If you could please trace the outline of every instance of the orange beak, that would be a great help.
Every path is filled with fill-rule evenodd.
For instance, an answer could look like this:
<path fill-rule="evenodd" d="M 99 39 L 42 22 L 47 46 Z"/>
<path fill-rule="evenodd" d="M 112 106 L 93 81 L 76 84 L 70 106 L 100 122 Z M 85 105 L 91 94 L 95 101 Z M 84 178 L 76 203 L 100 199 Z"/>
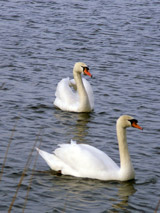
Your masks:
<path fill-rule="evenodd" d="M 136 122 L 133 122 L 132 125 L 132 127 L 137 128 L 141 130 L 143 130 L 143 128 L 139 126 Z"/>
<path fill-rule="evenodd" d="M 92 77 L 92 75 L 87 68 L 84 68 L 84 71 L 83 71 L 85 75 L 87 75 L 91 77 Z"/>

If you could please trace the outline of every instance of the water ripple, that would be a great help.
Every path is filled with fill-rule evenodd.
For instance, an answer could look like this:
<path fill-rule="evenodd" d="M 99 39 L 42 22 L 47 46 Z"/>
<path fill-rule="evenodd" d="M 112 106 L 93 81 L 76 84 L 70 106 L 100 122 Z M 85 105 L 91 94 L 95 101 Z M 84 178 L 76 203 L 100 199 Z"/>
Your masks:
<path fill-rule="evenodd" d="M 0 209 L 6 213 L 10 205 L 31 149 L 38 135 L 42 142 L 41 147 L 50 152 L 56 148 L 59 143 L 69 143 L 72 138 L 79 143 L 87 143 L 103 150 L 119 164 L 119 157 L 116 134 L 116 119 L 122 114 L 130 114 L 138 119 L 140 124 L 144 128 L 143 132 L 139 132 L 134 129 L 128 131 L 128 144 L 136 174 L 136 181 L 123 183 L 107 182 L 69 177 L 57 176 L 51 172 L 43 160 L 39 157 L 33 178 L 26 208 L 27 212 L 106 212 L 154 212 L 159 198 L 159 155 L 160 151 L 159 142 L 159 115 L 159 92 L 160 88 L 159 59 L 159 15 L 160 11 L 159 1 L 110 1 L 78 1 L 74 2 L 66 1 L 28 1 L 24 0 L 20 1 L 2 0 L 0 18 L 0 66 L 1 120 L 0 124 L 1 144 L 0 167 L 2 167 L 6 149 L 16 124 L 1 182 Z M 81 114 L 63 112 L 53 107 L 54 94 L 58 82 L 64 77 L 72 77 L 73 64 L 77 61 L 83 61 L 88 64 L 93 75 L 93 79 L 87 78 L 93 86 L 95 97 L 95 111 L 89 114 Z M 13 207 L 13 212 L 22 212 L 27 189 L 32 172 L 33 161 L 29 167 Z"/>

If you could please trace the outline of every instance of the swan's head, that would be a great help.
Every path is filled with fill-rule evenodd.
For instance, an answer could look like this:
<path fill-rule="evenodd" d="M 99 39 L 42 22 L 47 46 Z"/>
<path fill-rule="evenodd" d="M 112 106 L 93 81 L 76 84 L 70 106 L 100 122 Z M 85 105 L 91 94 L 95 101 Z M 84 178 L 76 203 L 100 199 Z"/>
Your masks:
<path fill-rule="evenodd" d="M 81 73 L 85 75 L 87 75 L 91 77 L 92 77 L 91 72 L 90 74 L 89 68 L 85 63 L 81 62 L 77 62 L 77 64 L 76 62 L 73 69 L 73 73 L 76 72 L 76 73 L 80 73 L 81 75 Z"/>
<path fill-rule="evenodd" d="M 131 127 L 137 128 L 142 130 L 142 126 L 141 128 L 138 124 L 138 121 L 131 116 L 127 115 L 122 115 L 122 117 L 121 115 L 117 121 L 117 126 L 120 126 L 124 128 Z"/>

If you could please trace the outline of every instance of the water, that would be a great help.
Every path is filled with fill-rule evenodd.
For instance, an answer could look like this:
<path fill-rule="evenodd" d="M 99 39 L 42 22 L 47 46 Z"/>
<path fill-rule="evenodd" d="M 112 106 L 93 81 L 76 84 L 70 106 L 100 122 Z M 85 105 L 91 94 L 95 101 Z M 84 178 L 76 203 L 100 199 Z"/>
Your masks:
<path fill-rule="evenodd" d="M 159 190 L 160 186 L 159 156 L 160 152 L 159 140 L 160 129 L 159 125 L 160 109 L 159 95 L 160 87 L 160 76 L 159 72 L 160 62 L 159 57 L 160 41 L 159 20 L 160 8 L 159 1 L 132 1 L 127 0 L 113 1 L 54 1 L 0 0 L 0 92 L 1 96 L 0 107 L 0 133 L 1 137 L 0 156 L 0 169 L 2 166 L 8 144 L 11 143 L 0 183 L 0 212 L 7 212 L 14 196 L 29 155 L 37 138 L 37 147 L 41 143 L 41 148 L 49 152 L 53 151 L 61 143 L 67 143 L 72 139 L 95 146 L 109 154 L 109 156 L 119 163 L 119 155 L 116 137 L 115 123 L 117 118 L 122 114 L 129 114 L 135 117 L 144 130 L 128 129 L 128 144 L 136 174 L 136 180 L 122 183 L 98 181 L 64 176 L 56 176 L 48 167 L 41 157 L 38 158 L 34 174 L 32 177 L 32 170 L 37 152 L 34 151 L 29 168 L 26 172 L 12 208 L 12 212 L 22 212 L 26 200 L 27 188 L 32 179 L 31 186 L 25 208 L 25 212 L 129 212 L 154 212 L 160 198 Z M 63 112 L 53 107 L 54 94 L 58 81 L 65 77 L 72 77 L 73 64 L 77 61 L 82 61 L 89 65 L 91 73 L 96 77 L 92 79 L 87 78 L 92 84 L 95 96 L 95 109 L 93 113 L 87 114 L 80 114 Z"/>

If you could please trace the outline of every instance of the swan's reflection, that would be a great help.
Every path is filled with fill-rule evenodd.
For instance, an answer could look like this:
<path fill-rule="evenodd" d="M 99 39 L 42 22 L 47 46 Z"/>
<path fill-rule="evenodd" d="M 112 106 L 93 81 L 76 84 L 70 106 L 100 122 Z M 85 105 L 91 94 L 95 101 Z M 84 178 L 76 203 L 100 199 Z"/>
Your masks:
<path fill-rule="evenodd" d="M 128 204 L 129 197 L 135 193 L 136 191 L 134 187 L 134 182 L 135 182 L 133 179 L 132 181 L 122 182 L 118 185 L 118 188 L 117 199 L 114 199 L 114 203 L 112 205 L 113 209 L 111 209 L 111 212 L 115 212 L 116 209 L 116 211 L 118 210 L 122 210 L 127 208 Z"/>
<path fill-rule="evenodd" d="M 112 213 L 117 212 L 125 212 L 129 209 L 130 198 L 136 191 L 134 187 L 135 181 L 119 182 L 109 182 L 90 179 L 82 178 L 75 178 L 71 176 L 61 176 L 56 178 L 55 173 L 54 175 L 52 170 L 50 173 L 51 177 L 47 176 L 47 178 L 50 178 L 50 181 L 44 181 L 45 184 L 50 185 L 52 182 L 52 186 L 51 186 L 47 188 L 53 187 L 54 190 L 56 194 L 58 193 L 62 193 L 64 201 L 61 203 L 65 203 L 65 206 L 66 210 L 70 207 L 70 203 L 72 203 L 73 208 L 77 208 L 77 206 L 86 213 L 88 208 L 89 208 L 98 212 L 103 209 L 104 210 L 100 212 L 108 212 Z M 53 180 L 53 174 L 55 178 Z M 75 206 L 73 206 L 73 203 L 75 203 Z M 58 191 L 61 189 L 61 192 Z"/>
<path fill-rule="evenodd" d="M 59 110 L 55 110 L 54 112 L 54 116 L 55 116 L 57 120 L 61 122 L 61 124 L 64 124 L 66 131 L 66 136 L 70 138 L 71 139 L 75 140 L 78 142 L 82 143 L 86 142 L 85 139 L 88 134 L 89 127 L 86 125 L 91 121 L 92 117 L 91 113 L 76 113 L 64 112 Z"/>

